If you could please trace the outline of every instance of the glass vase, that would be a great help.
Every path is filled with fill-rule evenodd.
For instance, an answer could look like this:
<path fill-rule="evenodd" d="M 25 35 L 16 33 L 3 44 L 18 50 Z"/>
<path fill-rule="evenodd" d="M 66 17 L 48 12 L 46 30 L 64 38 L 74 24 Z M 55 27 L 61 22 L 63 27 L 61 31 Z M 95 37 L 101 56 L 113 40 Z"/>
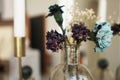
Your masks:
<path fill-rule="evenodd" d="M 62 54 L 62 58 L 61 58 L 63 62 L 60 63 L 62 64 L 57 65 L 52 71 L 50 75 L 50 76 L 49 80 L 93 80 L 93 78 L 91 74 L 86 66 L 79 63 L 80 61 L 80 49 L 76 49 L 76 45 L 72 44 L 71 45 L 67 45 L 66 47 L 66 51 L 64 50 Z"/>

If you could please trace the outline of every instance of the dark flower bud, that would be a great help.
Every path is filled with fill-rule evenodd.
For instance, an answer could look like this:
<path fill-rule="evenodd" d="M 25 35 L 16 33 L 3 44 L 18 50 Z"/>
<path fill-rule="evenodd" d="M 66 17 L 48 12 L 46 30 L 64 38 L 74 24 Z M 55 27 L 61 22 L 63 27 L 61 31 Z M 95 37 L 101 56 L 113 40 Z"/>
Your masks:
<path fill-rule="evenodd" d="M 55 20 L 59 26 L 62 26 L 63 20 L 62 14 L 63 12 L 61 8 L 64 6 L 60 6 L 56 4 L 52 5 L 49 7 L 49 12 L 50 12 L 47 16 L 47 17 L 50 16 L 54 16 Z"/>

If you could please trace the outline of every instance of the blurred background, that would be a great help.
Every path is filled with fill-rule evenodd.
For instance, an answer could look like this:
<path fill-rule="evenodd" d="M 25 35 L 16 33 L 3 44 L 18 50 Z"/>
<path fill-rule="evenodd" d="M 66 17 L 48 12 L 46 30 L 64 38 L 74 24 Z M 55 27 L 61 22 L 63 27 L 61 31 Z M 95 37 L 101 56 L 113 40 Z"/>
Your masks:
<path fill-rule="evenodd" d="M 74 5 L 77 3 L 80 9 L 81 10 L 85 10 L 86 8 L 90 9 L 91 8 L 94 10 L 96 15 L 100 16 L 101 14 L 108 20 L 112 23 L 117 22 L 117 20 L 120 14 L 120 0 L 26 0 L 26 48 L 26 57 L 23 58 L 23 67 L 28 66 L 32 69 L 32 75 L 29 77 L 33 80 L 47 80 L 50 70 L 61 62 L 61 58 L 59 53 L 54 53 L 50 51 L 46 50 L 46 45 L 45 47 L 46 42 L 45 40 L 46 32 L 51 30 L 52 29 L 60 31 L 58 26 L 55 21 L 53 17 L 49 18 L 45 18 L 45 16 L 49 13 L 48 8 L 50 5 L 55 4 L 65 5 L 65 7 L 69 7 L 70 5 Z M 18 80 L 18 60 L 14 57 L 13 30 L 13 0 L 0 0 L 0 80 Z M 120 37 L 116 35 L 113 39 L 112 45 L 107 49 L 103 55 L 95 53 L 94 52 L 94 43 L 88 41 L 87 43 L 83 43 L 81 47 L 81 51 L 84 51 L 86 55 L 85 54 L 84 64 L 87 65 L 90 70 L 93 74 L 93 76 L 95 72 L 98 67 L 97 64 L 99 60 L 99 59 L 104 58 L 109 62 L 109 66 L 108 67 L 112 74 L 114 78 L 116 75 L 116 70 L 120 64 Z M 69 15 L 66 11 L 64 16 L 66 16 L 69 20 Z M 64 8 L 64 10 L 66 10 L 67 11 L 68 10 Z M 103 3 L 102 5 L 99 3 Z M 93 26 L 89 27 L 92 28 Z M 67 19 L 66 22 L 67 24 Z"/>

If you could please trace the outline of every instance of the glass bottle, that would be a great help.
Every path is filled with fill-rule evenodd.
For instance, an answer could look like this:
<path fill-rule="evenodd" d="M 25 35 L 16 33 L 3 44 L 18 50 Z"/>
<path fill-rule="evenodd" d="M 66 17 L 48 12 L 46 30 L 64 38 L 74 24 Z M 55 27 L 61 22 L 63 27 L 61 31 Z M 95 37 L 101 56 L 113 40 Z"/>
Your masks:
<path fill-rule="evenodd" d="M 63 62 L 54 68 L 50 75 L 50 76 L 49 80 L 93 80 L 91 73 L 89 71 L 86 66 L 83 65 L 79 63 L 80 53 L 80 49 L 77 49 L 76 51 L 76 45 L 74 44 L 70 44 L 72 45 L 67 45 L 66 50 L 66 54 L 65 51 L 61 54 L 63 55 L 62 58 Z"/>

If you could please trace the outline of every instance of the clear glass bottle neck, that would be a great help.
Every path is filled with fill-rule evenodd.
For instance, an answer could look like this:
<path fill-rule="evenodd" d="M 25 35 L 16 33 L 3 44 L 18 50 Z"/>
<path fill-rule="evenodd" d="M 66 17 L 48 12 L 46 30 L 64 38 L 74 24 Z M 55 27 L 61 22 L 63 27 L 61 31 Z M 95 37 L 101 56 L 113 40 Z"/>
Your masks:
<path fill-rule="evenodd" d="M 78 65 L 79 63 L 80 57 L 79 52 L 80 54 L 79 48 L 75 48 L 77 47 L 73 44 L 72 45 L 68 45 L 66 46 L 66 50 L 64 54 L 64 62 L 67 64 L 73 66 L 71 65 L 75 66 L 73 65 Z"/>

